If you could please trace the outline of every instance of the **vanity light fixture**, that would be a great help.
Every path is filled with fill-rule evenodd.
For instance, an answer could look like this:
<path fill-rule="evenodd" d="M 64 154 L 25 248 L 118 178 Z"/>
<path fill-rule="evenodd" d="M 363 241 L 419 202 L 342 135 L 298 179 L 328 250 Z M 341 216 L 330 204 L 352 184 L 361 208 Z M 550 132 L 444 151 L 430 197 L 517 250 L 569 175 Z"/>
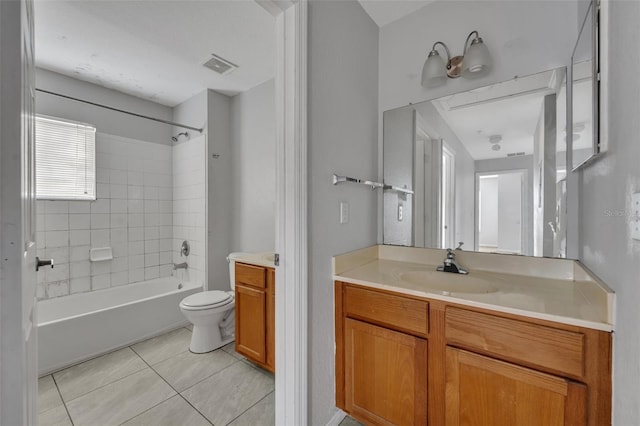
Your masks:
<path fill-rule="evenodd" d="M 479 35 L 477 31 L 473 30 L 468 36 L 465 42 L 463 51 L 463 55 L 452 57 L 448 48 L 445 43 L 438 41 L 434 44 L 424 64 L 422 71 L 422 86 L 429 88 L 439 87 L 445 84 L 447 78 L 457 78 L 461 76 L 468 79 L 478 78 L 488 74 L 492 63 L 488 49 Z M 447 62 L 445 62 L 436 49 L 439 44 L 443 47 L 447 56 Z"/>

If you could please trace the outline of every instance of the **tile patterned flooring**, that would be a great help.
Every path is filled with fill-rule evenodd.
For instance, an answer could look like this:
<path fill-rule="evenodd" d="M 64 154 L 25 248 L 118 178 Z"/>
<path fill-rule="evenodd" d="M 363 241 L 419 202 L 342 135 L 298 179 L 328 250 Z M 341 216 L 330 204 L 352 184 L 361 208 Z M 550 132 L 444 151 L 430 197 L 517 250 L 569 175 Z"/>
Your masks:
<path fill-rule="evenodd" d="M 43 377 L 39 379 L 39 424 L 43 426 L 52 425 L 98 426 L 119 425 L 188 426 L 225 425 L 274 425 L 274 378 L 272 374 L 255 366 L 234 351 L 233 343 L 207 354 L 194 354 L 188 351 L 191 332 L 188 328 L 181 328 L 168 333 L 107 354 Z"/>

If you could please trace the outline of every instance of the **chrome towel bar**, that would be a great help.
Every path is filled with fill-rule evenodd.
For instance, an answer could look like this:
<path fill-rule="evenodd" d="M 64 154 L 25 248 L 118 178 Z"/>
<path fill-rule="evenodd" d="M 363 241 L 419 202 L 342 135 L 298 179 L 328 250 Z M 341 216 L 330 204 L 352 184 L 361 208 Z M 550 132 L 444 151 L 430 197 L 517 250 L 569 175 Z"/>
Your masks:
<path fill-rule="evenodd" d="M 345 176 L 341 176 L 333 173 L 332 180 L 332 184 L 335 185 L 342 183 L 348 182 L 370 186 L 372 190 L 379 188 L 381 188 L 384 190 L 389 190 L 403 193 L 408 194 L 412 194 L 415 192 L 409 189 L 397 186 L 391 185 L 387 185 L 383 183 L 368 180 L 364 180 L 356 178 Z"/>

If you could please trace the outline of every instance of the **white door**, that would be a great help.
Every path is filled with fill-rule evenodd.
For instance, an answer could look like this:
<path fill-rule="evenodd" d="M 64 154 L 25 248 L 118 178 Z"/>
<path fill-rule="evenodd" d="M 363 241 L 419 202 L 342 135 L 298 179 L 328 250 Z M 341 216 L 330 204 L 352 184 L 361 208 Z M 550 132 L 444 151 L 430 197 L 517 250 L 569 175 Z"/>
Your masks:
<path fill-rule="evenodd" d="M 33 54 L 33 9 L 31 0 L 2 0 L 0 4 L 0 50 L 3 58 L 0 64 L 0 393 L 0 425 L 37 425 L 37 331 L 36 308 L 35 233 L 34 115 L 35 98 Z"/>

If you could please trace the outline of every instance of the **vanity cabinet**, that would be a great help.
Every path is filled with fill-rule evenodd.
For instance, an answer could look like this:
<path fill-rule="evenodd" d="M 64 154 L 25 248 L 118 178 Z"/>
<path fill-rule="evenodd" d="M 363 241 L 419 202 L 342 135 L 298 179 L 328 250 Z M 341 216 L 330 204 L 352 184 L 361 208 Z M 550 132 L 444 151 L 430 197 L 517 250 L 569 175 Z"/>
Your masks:
<path fill-rule="evenodd" d="M 257 364 L 272 372 L 275 370 L 274 339 L 275 326 L 274 322 L 275 318 L 274 310 L 275 304 L 274 292 L 275 280 L 275 269 L 236 262 L 235 269 L 235 350 Z"/>
<path fill-rule="evenodd" d="M 516 425 L 581 425 L 598 426 L 611 424 L 611 333 L 538 319 L 348 283 L 335 281 L 336 405 L 367 425 L 415 425 L 422 424 L 456 426 L 461 425 L 509 426 Z"/>

